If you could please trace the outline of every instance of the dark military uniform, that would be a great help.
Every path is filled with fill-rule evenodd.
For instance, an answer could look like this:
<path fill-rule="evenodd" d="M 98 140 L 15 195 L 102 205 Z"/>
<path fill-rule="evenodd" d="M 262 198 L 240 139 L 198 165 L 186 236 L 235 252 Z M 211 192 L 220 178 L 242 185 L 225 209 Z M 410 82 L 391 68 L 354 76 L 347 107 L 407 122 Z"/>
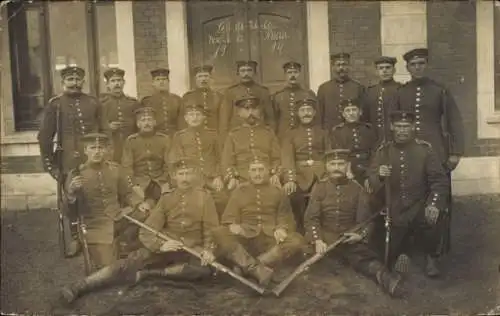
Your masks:
<path fill-rule="evenodd" d="M 277 135 L 281 143 L 285 138 L 288 131 L 301 125 L 297 116 L 296 101 L 308 98 L 315 98 L 315 93 L 311 90 L 304 89 L 299 85 L 296 86 L 287 86 L 275 93 L 272 97 L 273 106 L 275 111 L 277 126 Z"/>
<path fill-rule="evenodd" d="M 188 104 L 194 103 L 203 105 L 206 118 L 204 126 L 207 128 L 212 129 L 218 131 L 219 127 L 219 121 L 222 101 L 224 96 L 219 92 L 209 89 L 197 88 L 186 93 L 183 97 L 183 105 L 182 116 L 184 113 L 185 105 Z M 187 127 L 187 125 L 183 119 L 178 127 L 182 129 Z"/>
<path fill-rule="evenodd" d="M 318 239 L 329 245 L 338 240 L 342 235 L 357 224 L 365 221 L 372 215 L 368 203 L 368 196 L 361 184 L 354 180 L 350 180 L 345 177 L 337 179 L 325 177 L 315 184 L 312 191 L 310 200 L 305 215 L 306 239 L 314 244 Z M 363 241 L 353 244 L 340 244 L 334 252 L 349 263 L 354 269 L 363 274 L 374 279 L 392 295 L 399 281 L 398 277 L 391 277 L 383 265 L 378 259 L 378 255 L 368 247 Z M 348 159 L 348 150 L 334 150 L 327 153 L 327 159 Z M 366 237 L 371 229 L 371 223 L 363 229 L 362 236 Z"/>

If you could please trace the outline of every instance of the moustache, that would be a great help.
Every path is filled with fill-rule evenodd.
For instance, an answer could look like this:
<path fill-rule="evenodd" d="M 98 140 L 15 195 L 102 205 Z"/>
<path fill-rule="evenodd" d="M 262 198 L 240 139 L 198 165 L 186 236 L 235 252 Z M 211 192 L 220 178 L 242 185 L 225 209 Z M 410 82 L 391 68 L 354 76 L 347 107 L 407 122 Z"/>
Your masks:
<path fill-rule="evenodd" d="M 294 77 L 290 77 L 290 80 L 296 80 L 298 78 Z"/>

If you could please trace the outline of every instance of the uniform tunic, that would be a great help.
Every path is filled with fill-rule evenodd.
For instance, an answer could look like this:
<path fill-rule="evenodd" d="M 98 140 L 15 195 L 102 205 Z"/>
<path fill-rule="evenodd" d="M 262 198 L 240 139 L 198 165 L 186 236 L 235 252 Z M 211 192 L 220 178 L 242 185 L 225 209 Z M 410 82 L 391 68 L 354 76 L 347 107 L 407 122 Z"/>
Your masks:
<path fill-rule="evenodd" d="M 136 123 L 134 111 L 139 105 L 138 100 L 123 94 L 117 96 L 113 94 L 102 94 L 100 97 L 100 101 L 102 105 L 102 112 L 103 128 L 106 130 L 112 141 L 113 147 L 113 160 L 120 163 L 123 150 L 123 144 L 127 138 L 127 137 L 136 132 Z M 114 131 L 109 128 L 109 124 L 115 121 L 123 122 L 123 127 Z"/>
<path fill-rule="evenodd" d="M 390 133 L 390 124 L 389 115 L 396 106 L 397 96 L 397 90 L 401 87 L 401 83 L 391 80 L 386 82 L 382 81 L 377 84 L 369 86 L 366 90 L 363 99 L 363 109 L 368 112 L 365 113 L 377 136 L 377 144 L 380 145 L 384 140 L 388 140 Z"/>
<path fill-rule="evenodd" d="M 343 118 L 341 112 L 340 104 L 342 100 L 353 99 L 360 99 L 364 92 L 363 86 L 359 83 L 350 78 L 346 79 L 348 80 L 342 81 L 335 79 L 330 80 L 319 86 L 318 93 L 318 113 L 323 127 L 327 130 L 331 130 L 331 128 L 343 122 Z"/>
<path fill-rule="evenodd" d="M 274 131 L 275 125 L 275 120 L 274 113 L 271 101 L 270 93 L 268 88 L 254 82 L 249 83 L 239 83 L 229 87 L 224 93 L 219 126 L 219 131 L 222 138 L 220 139 L 224 140 L 227 134 L 234 128 L 242 124 L 242 120 L 238 117 L 234 107 L 234 102 L 241 97 L 249 94 L 256 96 L 259 100 L 259 105 L 262 109 L 262 113 L 265 124 L 270 126 Z"/>
<path fill-rule="evenodd" d="M 170 138 L 164 134 L 156 132 L 152 134 L 145 134 L 139 133 L 129 136 L 125 143 L 122 160 L 122 164 L 129 181 L 132 185 L 139 185 L 144 191 L 152 180 L 160 186 L 169 181 L 168 164 L 168 153 L 170 149 Z"/>
<path fill-rule="evenodd" d="M 280 141 L 283 141 L 288 131 L 299 126 L 300 122 L 297 113 L 297 101 L 303 100 L 307 97 L 311 98 L 315 98 L 315 93 L 311 90 L 304 89 L 299 85 L 292 87 L 288 86 L 277 92 L 272 96 L 273 107 L 275 112 L 277 127 L 277 135 Z"/>
<path fill-rule="evenodd" d="M 463 124 L 460 112 L 452 96 L 443 86 L 428 78 L 412 80 L 404 85 L 398 90 L 397 97 L 397 109 L 407 111 L 414 112 L 416 116 L 416 137 L 430 143 L 433 149 L 436 153 L 440 162 L 444 163 L 448 160 L 448 155 L 457 155 L 462 156 L 464 151 L 464 145 Z M 447 125 L 451 136 L 450 145 L 449 147 L 443 135 L 443 131 L 441 123 L 441 119 L 444 115 L 446 107 Z"/>
<path fill-rule="evenodd" d="M 44 170 L 52 174 L 55 169 L 59 169 L 63 174 L 67 174 L 71 170 L 80 164 L 83 157 L 83 145 L 81 141 L 81 137 L 88 133 L 100 131 L 102 129 L 101 122 L 101 117 L 102 109 L 100 104 L 97 99 L 84 93 L 78 94 L 62 94 L 51 99 L 45 109 L 39 130 L 38 137 Z M 63 150 L 61 161 L 58 162 L 54 152 L 54 137 L 57 131 L 57 126 L 58 108 L 60 112 L 60 124 Z"/>
<path fill-rule="evenodd" d="M 182 105 L 182 101 L 181 97 L 175 94 L 167 92 L 158 92 L 152 95 L 144 97 L 141 101 L 141 106 L 145 106 L 154 108 L 156 121 L 156 130 L 164 134 L 171 136 L 177 131 L 179 130 L 179 125 L 184 119 L 181 114 Z"/>
<path fill-rule="evenodd" d="M 203 104 L 206 117 L 204 125 L 207 128 L 216 130 L 218 132 L 219 127 L 220 113 L 223 96 L 221 93 L 210 89 L 205 89 L 197 88 L 199 89 L 192 90 L 183 95 L 183 108 L 181 112 L 182 117 L 184 114 L 184 107 L 188 104 Z M 184 119 L 180 120 L 179 130 L 183 129 L 188 127 Z"/>
<path fill-rule="evenodd" d="M 280 147 L 276 136 L 271 128 L 263 125 L 259 124 L 253 126 L 246 124 L 232 130 L 227 137 L 223 148 L 221 164 L 222 171 L 227 178 L 235 177 L 239 177 L 245 180 L 248 179 L 248 173 L 249 163 L 256 158 L 262 159 L 268 161 L 272 170 L 276 171 L 280 164 Z"/>

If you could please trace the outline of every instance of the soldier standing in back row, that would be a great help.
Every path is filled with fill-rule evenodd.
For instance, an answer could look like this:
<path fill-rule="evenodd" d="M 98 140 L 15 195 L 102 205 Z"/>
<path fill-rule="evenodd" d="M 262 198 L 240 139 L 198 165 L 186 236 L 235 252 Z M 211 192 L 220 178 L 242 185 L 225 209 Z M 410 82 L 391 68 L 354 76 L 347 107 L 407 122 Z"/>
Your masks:
<path fill-rule="evenodd" d="M 350 55 L 347 53 L 339 53 L 331 56 L 331 59 L 334 78 L 324 83 L 319 87 L 317 95 L 319 107 L 318 109 L 322 127 L 328 130 L 343 122 L 340 106 L 340 101 L 347 99 L 360 99 L 365 90 L 362 85 L 349 77 L 350 63 Z"/>
<path fill-rule="evenodd" d="M 196 87 L 195 89 L 185 93 L 183 97 L 183 109 L 181 114 L 185 115 L 186 104 L 198 104 L 203 105 L 205 117 L 203 124 L 204 127 L 218 131 L 221 105 L 223 97 L 222 94 L 211 89 L 210 84 L 213 67 L 209 65 L 202 65 L 194 68 Z M 180 120 L 179 129 L 180 130 L 187 127 L 186 120 Z"/>
<path fill-rule="evenodd" d="M 151 96 L 144 97 L 141 101 L 141 106 L 152 107 L 156 113 L 156 130 L 171 137 L 179 129 L 179 122 L 182 118 L 181 113 L 182 103 L 182 99 L 177 95 L 169 92 L 169 75 L 170 71 L 167 69 L 159 68 L 151 71 L 152 78 L 155 91 Z"/>
<path fill-rule="evenodd" d="M 59 181 L 64 181 L 69 171 L 77 166 L 84 160 L 83 145 L 80 138 L 85 134 L 98 131 L 102 129 L 101 123 L 101 106 L 96 98 L 82 92 L 83 82 L 84 84 L 85 71 L 79 67 L 70 66 L 61 70 L 61 74 L 63 89 L 63 93 L 49 100 L 48 104 L 45 108 L 38 135 L 38 138 L 44 170 L 50 174 L 53 178 Z M 73 242 L 69 245 L 68 256 L 75 255 L 78 250 L 78 243 L 76 237 L 77 232 L 73 224 L 72 227 Z M 60 132 L 59 136 L 62 142 L 62 154 L 57 158 L 54 149 L 54 136 Z M 71 214 L 67 214 L 71 218 Z"/>
<path fill-rule="evenodd" d="M 237 67 L 237 73 L 240 78 L 240 82 L 239 83 L 229 87 L 225 92 L 221 110 L 221 116 L 219 124 L 219 131 L 221 136 L 221 140 L 224 140 L 228 133 L 234 128 L 242 124 L 242 121 L 235 112 L 235 101 L 243 95 L 254 95 L 260 100 L 259 105 L 262 109 L 262 115 L 261 119 L 265 124 L 270 126 L 274 131 L 275 123 L 274 112 L 272 106 L 269 89 L 255 82 L 254 77 L 256 74 L 257 66 L 257 62 L 249 60 L 251 61 L 239 61 L 236 63 Z"/>
<path fill-rule="evenodd" d="M 451 173 L 457 166 L 464 152 L 464 128 L 461 113 L 448 89 L 426 76 L 428 61 L 428 49 L 421 48 L 408 51 L 403 57 L 407 64 L 407 69 L 413 78 L 398 90 L 396 108 L 400 110 L 415 112 L 416 137 L 429 142 L 436 153 L 440 162 L 447 171 L 451 189 Z M 448 253 L 450 246 L 450 217 L 448 216 L 442 230 L 442 238 L 443 246 L 440 253 Z M 451 202 L 448 207 L 451 211 Z M 451 190 L 449 196 L 451 201 Z"/>
<path fill-rule="evenodd" d="M 275 112 L 277 128 L 276 128 L 278 137 L 281 143 L 285 137 L 286 132 L 299 126 L 299 120 L 297 116 L 297 111 L 296 106 L 298 101 L 308 98 L 315 98 L 315 94 L 312 90 L 304 89 L 298 81 L 298 79 L 301 73 L 301 64 L 297 62 L 291 61 L 284 64 L 283 67 L 286 78 L 286 86 L 277 92 L 272 96 L 273 106 Z"/>
<path fill-rule="evenodd" d="M 390 134 L 389 112 L 396 107 L 397 91 L 402 85 L 394 80 L 395 66 L 397 59 L 393 57 L 382 56 L 374 61 L 374 63 L 380 80 L 377 84 L 369 86 L 366 90 L 362 102 L 362 108 L 367 112 L 365 113 L 368 118 L 368 122 L 371 123 L 373 129 L 377 134 L 377 144 L 380 144 L 385 141 Z"/>
<path fill-rule="evenodd" d="M 108 92 L 101 94 L 100 99 L 103 108 L 102 112 L 103 128 L 109 131 L 109 135 L 111 139 L 113 150 L 112 160 L 121 163 L 121 158 L 123 150 L 123 144 L 127 137 L 134 133 L 136 130 L 134 110 L 139 106 L 137 99 L 125 95 L 123 91 L 125 83 L 124 77 L 125 71 L 118 68 L 110 68 L 104 72 Z"/>

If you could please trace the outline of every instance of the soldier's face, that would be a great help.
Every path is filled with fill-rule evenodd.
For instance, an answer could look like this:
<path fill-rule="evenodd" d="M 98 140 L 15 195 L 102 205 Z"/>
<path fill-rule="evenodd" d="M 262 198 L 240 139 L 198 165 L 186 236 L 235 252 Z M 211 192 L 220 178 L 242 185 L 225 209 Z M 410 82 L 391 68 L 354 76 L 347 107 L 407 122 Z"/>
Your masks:
<path fill-rule="evenodd" d="M 421 78 L 425 76 L 426 74 L 427 67 L 428 63 L 427 62 L 427 58 L 423 57 L 416 57 L 412 59 L 407 63 L 407 69 L 413 78 Z"/>
<path fill-rule="evenodd" d="M 298 110 L 297 114 L 302 124 L 310 124 L 313 120 L 316 112 L 314 108 L 315 107 L 303 105 Z"/>
<path fill-rule="evenodd" d="M 249 82 L 253 81 L 254 75 L 255 75 L 255 71 L 253 67 L 249 66 L 240 66 L 238 70 L 238 75 L 240 78 L 241 82 Z"/>
<path fill-rule="evenodd" d="M 285 71 L 286 80 L 288 84 L 293 85 L 297 84 L 300 75 L 300 71 L 298 69 L 290 68 Z"/>
<path fill-rule="evenodd" d="M 260 184 L 264 183 L 268 181 L 270 176 L 268 167 L 263 163 L 258 162 L 260 163 L 251 163 L 249 166 L 249 175 L 250 181 L 254 184 Z"/>
<path fill-rule="evenodd" d="M 175 172 L 174 176 L 174 180 L 177 184 L 178 188 L 183 189 L 189 188 L 192 184 L 195 177 L 195 172 L 193 168 L 180 168 Z"/>
<path fill-rule="evenodd" d="M 243 107 L 239 108 L 238 113 L 239 117 L 243 119 L 248 124 L 252 125 L 256 124 L 259 119 L 260 119 L 261 115 L 260 109 L 257 107 Z"/>
<path fill-rule="evenodd" d="M 404 143 L 409 141 L 414 138 L 415 129 L 415 125 L 414 123 L 406 122 L 393 122 L 391 125 L 391 130 L 393 131 L 394 137 L 395 142 L 400 143 Z"/>
<path fill-rule="evenodd" d="M 152 84 L 154 88 L 158 91 L 169 91 L 169 78 L 166 76 L 158 76 L 154 77 Z"/>
<path fill-rule="evenodd" d="M 76 74 L 71 74 L 66 76 L 62 79 L 63 90 L 70 92 L 79 92 L 83 89 L 84 79 Z"/>
<path fill-rule="evenodd" d="M 191 110 L 187 111 L 184 117 L 186 122 L 189 126 L 194 127 L 200 126 L 204 122 L 205 118 L 205 116 L 201 111 L 197 110 Z"/>
<path fill-rule="evenodd" d="M 327 172 L 330 177 L 334 178 L 338 178 L 343 177 L 346 175 L 348 166 L 348 162 L 346 160 L 340 159 L 331 159 L 333 160 L 328 160 L 325 167 Z"/>
<path fill-rule="evenodd" d="M 342 113 L 343 118 L 344 116 L 345 121 L 349 123 L 358 122 L 361 115 L 362 114 L 360 109 L 358 107 L 354 106 L 348 106 L 346 107 L 345 107 Z"/>
<path fill-rule="evenodd" d="M 392 80 L 395 73 L 395 66 L 389 63 L 381 63 L 376 66 L 377 73 L 381 81 L 387 81 Z"/>
<path fill-rule="evenodd" d="M 348 60 L 342 59 L 338 60 L 335 60 L 332 67 L 335 74 L 340 78 L 344 78 L 348 76 L 350 68 L 350 64 Z"/>
<path fill-rule="evenodd" d="M 196 85 L 198 88 L 208 88 L 210 85 L 211 76 L 210 73 L 206 72 L 199 72 L 195 75 L 195 79 Z"/>
<path fill-rule="evenodd" d="M 156 124 L 156 121 L 154 117 L 150 115 L 141 115 L 143 116 L 139 116 L 137 120 L 137 126 L 140 132 L 151 132 L 153 131 Z"/>
<path fill-rule="evenodd" d="M 88 158 L 88 162 L 93 163 L 101 163 L 104 159 L 107 153 L 108 148 L 106 144 L 102 143 L 90 143 L 85 146 L 85 153 Z"/>
<path fill-rule="evenodd" d="M 125 84 L 125 80 L 120 76 L 111 76 L 106 82 L 107 89 L 111 92 L 114 93 L 121 93 L 123 90 Z"/>

